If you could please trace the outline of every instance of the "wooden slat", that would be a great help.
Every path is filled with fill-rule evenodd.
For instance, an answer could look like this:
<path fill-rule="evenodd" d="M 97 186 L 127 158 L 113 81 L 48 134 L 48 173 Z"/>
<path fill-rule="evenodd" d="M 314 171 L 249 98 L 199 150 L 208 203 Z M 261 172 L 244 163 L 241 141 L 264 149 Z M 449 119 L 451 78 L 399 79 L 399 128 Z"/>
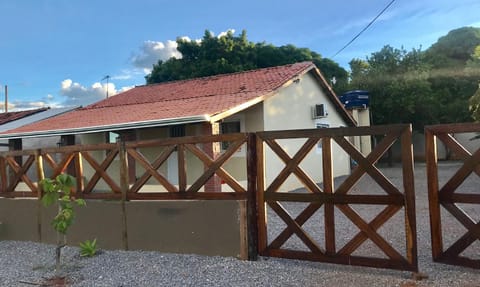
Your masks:
<path fill-rule="evenodd" d="M 208 135 L 196 136 L 188 136 L 182 137 L 168 138 L 157 140 L 147 140 L 139 142 L 134 142 L 126 143 L 127 149 L 135 148 L 156 147 L 176 145 L 193 144 L 205 143 L 220 142 L 234 142 L 241 141 L 245 142 L 248 134 L 242 133 L 233 133 L 231 134 Z"/>
<path fill-rule="evenodd" d="M 345 127 L 322 129 L 314 129 L 292 130 L 272 131 L 258 132 L 256 133 L 258 137 L 265 141 L 271 139 L 305 138 L 316 137 L 320 138 L 323 137 L 345 137 L 354 136 L 375 135 L 396 134 L 400 134 L 403 130 L 409 126 L 408 124 L 399 124 L 395 125 L 360 127 Z"/>
<path fill-rule="evenodd" d="M 81 153 L 85 159 L 91 166 L 95 171 L 95 173 L 89 181 L 84 191 L 86 193 L 91 193 L 101 177 L 110 187 L 114 193 L 120 193 L 121 191 L 120 187 L 115 182 L 106 171 L 118 153 L 118 148 L 110 151 L 106 157 L 100 165 L 97 162 L 90 154 L 90 153 L 85 151 Z"/>
<path fill-rule="evenodd" d="M 410 264 L 405 260 L 398 260 L 375 258 L 370 257 L 352 256 L 343 256 L 339 255 L 331 256 L 327 256 L 323 254 L 302 251 L 281 249 L 281 250 L 276 249 L 266 251 L 266 256 L 278 257 L 292 259 L 297 259 L 323 262 L 347 265 L 351 265 L 368 267 L 381 268 L 386 268 L 400 270 L 413 271 L 417 271 L 416 267 Z"/>
<path fill-rule="evenodd" d="M 323 189 L 326 194 L 333 194 L 334 188 L 333 170 L 332 159 L 332 143 L 331 138 L 326 137 L 322 139 L 322 163 L 323 171 Z M 330 203 L 324 203 L 325 240 L 326 255 L 334 254 L 336 253 L 335 240 L 335 224 L 334 205 Z"/>
<path fill-rule="evenodd" d="M 21 166 L 17 163 L 14 157 L 8 157 L 6 158 L 7 162 L 12 169 L 13 169 L 15 173 L 7 189 L 8 192 L 13 192 L 19 183 L 22 178 L 24 182 L 25 182 L 32 192 L 36 193 L 37 192 L 37 188 L 35 184 L 30 180 L 26 174 L 31 166 L 35 160 L 35 155 L 30 155 L 25 163 Z"/>
<path fill-rule="evenodd" d="M 435 261 L 440 258 L 443 251 L 443 243 L 441 221 L 439 197 L 438 190 L 439 190 L 438 179 L 438 168 L 437 145 L 436 138 L 433 132 L 429 128 L 425 128 L 425 147 L 426 155 L 427 177 L 428 197 L 431 233 L 432 251 L 432 256 Z"/>
<path fill-rule="evenodd" d="M 179 192 L 185 192 L 187 188 L 187 162 L 185 156 L 186 151 L 185 150 L 185 145 L 182 144 L 177 146 L 177 158 L 178 176 Z"/>
<path fill-rule="evenodd" d="M 347 205 L 336 205 L 343 213 L 346 216 L 361 230 L 368 236 L 370 240 L 378 246 L 390 259 L 395 260 L 404 260 L 402 255 L 397 251 L 382 237 L 353 210 L 352 208 Z"/>
<path fill-rule="evenodd" d="M 445 184 L 439 191 L 440 194 L 446 193 L 447 194 L 453 194 L 455 191 L 464 181 L 472 172 L 479 164 L 480 160 L 480 149 L 478 149 L 471 157 L 465 160 L 463 164 L 451 178 Z"/>
<path fill-rule="evenodd" d="M 257 224 L 258 212 L 257 198 L 256 196 L 258 191 L 257 186 L 257 179 L 258 175 L 257 170 L 257 163 L 256 136 L 254 133 L 249 133 L 247 141 L 247 161 L 246 165 L 247 169 L 247 227 L 248 253 L 248 260 L 256 260 L 258 256 L 258 228 Z"/>
<path fill-rule="evenodd" d="M 144 174 L 138 179 L 130 189 L 129 193 L 134 193 L 139 191 L 144 184 L 149 180 L 152 175 L 156 180 L 170 192 L 178 192 L 178 189 L 174 186 L 161 174 L 157 170 L 168 158 L 172 154 L 176 147 L 174 146 L 170 146 L 165 149 L 155 160 L 152 164 L 138 151 L 132 148 L 127 149 L 129 155 L 142 165 L 146 170 Z"/>
<path fill-rule="evenodd" d="M 129 201 L 130 200 L 246 200 L 248 194 L 244 193 L 235 193 L 229 192 L 225 193 L 213 192 L 209 193 L 203 192 L 166 192 L 151 192 L 145 193 L 139 192 L 141 193 L 128 193 L 127 197 Z"/>
<path fill-rule="evenodd" d="M 52 175 L 52 178 L 54 178 L 65 171 L 73 158 L 75 157 L 75 153 L 72 152 L 70 153 L 61 154 L 63 155 L 62 159 L 56 166 Z"/>
<path fill-rule="evenodd" d="M 39 193 L 30 191 L 26 192 L 20 192 L 14 191 L 12 192 L 4 192 L 0 193 L 0 197 L 7 198 L 38 198 L 38 194 Z"/>
<path fill-rule="evenodd" d="M 215 172 L 218 176 L 236 192 L 246 192 L 246 190 L 227 172 L 220 166 Z M 187 144 L 186 147 L 196 156 L 208 167 L 212 166 L 216 162 L 210 158 L 206 153 L 194 145 Z M 228 152 L 231 157 L 238 149 L 244 143 L 238 142 L 238 143 L 230 145 L 226 152 Z M 230 157 L 225 156 L 227 157 L 225 161 Z"/>
<path fill-rule="evenodd" d="M 404 205 L 404 197 L 401 195 L 375 195 L 363 194 L 365 195 L 357 194 L 339 194 L 317 193 L 313 194 L 309 193 L 289 193 L 285 192 L 279 193 L 271 192 L 269 193 L 265 193 L 264 198 L 269 201 L 278 201 L 301 202 L 315 202 L 333 204 L 360 204 L 383 205 L 388 204 L 402 206 Z"/>
<path fill-rule="evenodd" d="M 227 182 L 232 188 L 236 188 L 235 191 L 238 192 L 245 192 L 245 190 L 232 178 L 221 166 L 245 143 L 243 142 L 233 142 L 229 148 L 215 160 L 213 160 L 210 158 L 202 151 L 193 145 L 186 145 L 187 148 L 206 164 L 208 168 L 204 172 L 187 190 L 189 192 L 197 192 L 215 173 Z"/>
<path fill-rule="evenodd" d="M 292 230 L 293 233 L 297 235 L 302 242 L 314 253 L 324 253 L 320 246 L 316 243 L 314 239 L 309 236 L 301 227 L 296 221 L 292 219 L 290 215 L 281 205 L 276 202 L 267 202 L 268 204 L 276 213 L 287 225 L 287 228 Z"/>
<path fill-rule="evenodd" d="M 444 194 L 440 194 L 439 198 L 441 202 L 446 203 L 461 203 L 476 204 L 480 204 L 480 194 L 470 194 L 460 193 L 446 194 L 442 193 Z"/>
<path fill-rule="evenodd" d="M 324 204 L 320 203 L 312 203 L 306 208 L 295 218 L 295 222 L 300 226 L 302 226 L 320 207 Z M 279 248 L 294 234 L 293 229 L 287 228 L 286 228 L 269 244 L 268 248 L 278 249 Z"/>
<path fill-rule="evenodd" d="M 429 202 L 432 240 L 432 254 L 434 261 L 480 269 L 480 260 L 476 259 L 472 259 L 459 255 L 466 249 L 477 240 L 480 240 L 480 223 L 476 222 L 455 203 L 459 203 L 480 204 L 480 194 L 465 194 L 455 192 L 470 174 L 473 172 L 480 176 L 480 167 L 478 163 L 480 160 L 480 150 L 477 150 L 473 155 L 462 146 L 451 134 L 469 132 L 480 132 L 480 124 L 475 124 L 467 123 L 465 124 L 439 125 L 425 127 L 426 140 L 427 170 L 429 194 Z M 439 189 L 438 182 L 438 176 L 437 153 L 435 142 L 437 137 L 460 158 L 464 160 L 463 164 L 441 189 Z M 452 244 L 444 251 L 442 236 L 442 231 L 440 211 L 440 204 L 463 225 L 468 231 Z"/>
<path fill-rule="evenodd" d="M 415 199 L 414 180 L 414 162 L 413 157 L 412 134 L 411 126 L 407 129 L 405 129 L 401 136 L 401 147 L 402 169 L 403 184 L 405 200 L 405 225 L 406 247 L 407 252 L 406 253 L 407 260 L 413 265 L 418 266 L 417 244 L 416 219 Z"/>
<path fill-rule="evenodd" d="M 293 172 L 298 170 L 299 172 L 294 174 L 305 184 L 309 191 L 314 192 L 321 192 L 317 186 L 314 182 L 299 166 L 302 160 L 309 154 L 313 147 L 315 147 L 318 141 L 318 138 L 309 138 L 293 157 L 293 158 L 288 157 L 284 150 L 274 141 L 265 141 L 280 157 L 286 164 L 286 165 L 272 182 L 267 189 L 266 192 L 276 192 L 289 176 Z"/>
<path fill-rule="evenodd" d="M 370 164 L 376 163 L 389 147 L 394 143 L 398 136 L 395 132 L 391 134 L 387 134 L 376 146 L 373 151 L 369 153 L 369 154 L 366 158 Z M 359 179 L 363 176 L 366 171 L 363 165 L 356 167 L 353 171 L 335 191 L 336 194 L 344 194 L 348 192 Z M 339 138 L 339 140 L 343 141 L 343 138 Z"/>
<path fill-rule="evenodd" d="M 257 155 L 257 193 L 258 215 L 257 223 L 258 229 L 258 251 L 261 255 L 265 253 L 267 248 L 267 222 L 266 205 L 264 196 L 265 188 L 265 154 L 264 143 L 261 137 L 257 135 L 256 147 Z"/>
<path fill-rule="evenodd" d="M 345 138 L 335 137 L 335 141 L 357 162 L 360 168 L 370 175 L 370 177 L 376 181 L 383 189 L 385 191 L 389 194 L 393 195 L 397 194 L 401 194 L 399 190 L 386 178 L 383 174 L 348 141 Z"/>
<path fill-rule="evenodd" d="M 478 123 L 456 123 L 452 124 L 449 124 L 431 125 L 424 127 L 433 133 L 436 134 L 448 132 L 451 133 L 461 133 L 476 132 L 480 131 L 480 124 Z"/>
<path fill-rule="evenodd" d="M 77 193 L 81 193 L 84 191 L 85 187 L 83 168 L 83 162 L 81 153 L 77 153 L 75 157 L 75 162 L 76 180 L 77 184 L 76 189 L 77 189 Z"/>
<path fill-rule="evenodd" d="M 1 156 L 3 157 L 0 157 L 0 192 L 2 192 L 2 193 L 7 191 L 8 184 L 7 179 L 7 167 L 5 157 Z"/>
<path fill-rule="evenodd" d="M 318 139 L 309 139 L 299 150 L 292 159 L 285 151 L 276 141 L 272 140 L 266 140 L 266 142 L 269 146 L 275 153 L 286 165 L 279 175 L 275 178 L 267 189 L 267 192 L 276 192 L 281 185 L 288 177 L 293 172 L 297 177 L 304 185 L 307 190 L 314 193 L 318 193 L 322 192 L 322 191 L 310 176 L 305 173 L 300 167 L 299 164 L 310 151 L 316 144 Z"/>
<path fill-rule="evenodd" d="M 401 209 L 401 206 L 389 205 L 383 210 L 368 224 L 373 230 L 377 230 L 387 221 Z M 361 230 L 348 242 L 343 246 L 341 250 L 338 251 L 338 254 L 345 255 L 350 255 L 361 246 L 362 243 L 366 241 L 368 237 L 365 232 Z"/>

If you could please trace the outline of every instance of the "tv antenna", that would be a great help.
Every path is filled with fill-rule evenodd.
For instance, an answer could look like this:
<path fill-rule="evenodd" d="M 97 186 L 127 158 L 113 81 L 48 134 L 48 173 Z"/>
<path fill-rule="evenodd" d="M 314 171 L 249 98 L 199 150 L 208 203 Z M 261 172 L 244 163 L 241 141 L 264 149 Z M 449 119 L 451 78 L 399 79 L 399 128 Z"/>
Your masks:
<path fill-rule="evenodd" d="M 109 96 L 109 81 L 110 77 L 111 76 L 107 75 L 100 81 L 106 80 L 107 85 L 106 86 L 106 98 L 110 97 Z"/>

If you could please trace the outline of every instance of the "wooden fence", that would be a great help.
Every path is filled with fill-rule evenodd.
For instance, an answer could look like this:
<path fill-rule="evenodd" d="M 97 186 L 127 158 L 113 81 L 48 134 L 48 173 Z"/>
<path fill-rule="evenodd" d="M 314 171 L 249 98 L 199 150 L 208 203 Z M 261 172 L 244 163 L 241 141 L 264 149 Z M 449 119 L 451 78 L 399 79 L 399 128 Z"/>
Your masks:
<path fill-rule="evenodd" d="M 249 258 L 255 259 L 257 252 L 262 255 L 321 261 L 342 264 L 357 265 L 418 271 L 417 256 L 412 147 L 410 125 L 385 126 L 265 132 L 256 133 L 174 138 L 150 141 L 130 142 L 119 141 L 115 144 L 83 145 L 25 151 L 0 152 L 0 197 L 41 197 L 37 182 L 45 177 L 53 177 L 67 170 L 77 178 L 76 196 L 91 199 L 139 200 L 192 199 L 212 200 L 219 199 L 247 200 L 247 211 L 249 246 Z M 376 168 L 376 163 L 397 139 L 402 143 L 403 190 L 396 187 Z M 358 165 L 341 185 L 334 187 L 332 166 L 335 156 L 331 154 L 333 141 L 342 148 Z M 381 227 L 403 208 L 405 222 L 397 228 L 405 233 L 405 252 L 402 254 L 377 232 Z M 299 164 L 320 141 L 322 145 L 323 188 L 314 182 Z M 347 244 L 338 250 L 335 235 L 335 210 L 339 210 L 360 230 Z M 324 209 L 325 249 L 309 236 L 302 226 L 322 205 Z M 242 186 L 223 166 L 236 152 L 240 147 L 246 145 L 245 164 L 247 184 Z M 265 148 L 266 144 L 285 163 L 285 167 L 267 187 L 265 179 Z M 280 235 L 269 243 L 267 239 L 267 226 L 265 209 L 267 205 L 288 225 Z M 381 195 L 361 194 L 350 194 L 350 189 L 365 175 L 371 176 L 386 193 Z M 383 137 L 369 155 L 364 156 L 349 142 L 348 137 L 374 135 Z M 280 186 L 292 174 L 296 175 L 310 193 L 302 194 L 278 192 Z M 178 183 L 174 184 L 158 169 L 166 162 L 173 152 L 177 152 L 178 172 Z M 378 246 L 388 258 L 377 258 L 353 255 L 355 251 L 368 239 Z M 187 182 L 187 151 L 201 161 L 203 169 L 199 177 L 192 182 Z M 371 220 L 364 219 L 351 207 L 356 204 L 377 206 L 385 205 L 384 209 Z M 306 143 L 291 157 L 276 140 L 306 138 Z M 199 192 L 214 176 L 218 176 L 233 192 Z M 306 202 L 309 206 L 294 219 L 283 208 L 279 201 Z M 281 246 L 295 233 L 308 247 L 309 251 L 287 250 Z M 229 142 L 228 149 L 214 157 L 202 144 Z M 153 180 L 166 191 L 141 192 L 141 188 Z M 144 170 L 143 174 L 131 178 L 129 168 L 133 163 Z M 146 149 L 156 149 L 154 158 L 146 156 L 141 152 Z M 101 181 L 107 186 L 107 192 L 96 192 Z M 17 191 L 20 183 L 25 185 L 26 191 Z M 93 173 L 85 174 L 86 164 Z"/>
<path fill-rule="evenodd" d="M 407 125 L 348 128 L 337 128 L 310 130 L 261 132 L 257 134 L 258 175 L 259 231 L 259 251 L 261 255 L 336 263 L 418 271 L 416 234 L 414 184 L 413 179 L 413 160 L 411 140 L 411 127 Z M 403 182 L 403 193 L 385 177 L 375 165 L 380 158 L 398 138 L 401 142 L 402 148 Z M 405 257 L 378 233 L 378 229 L 403 207 L 405 214 Z M 336 142 L 358 165 L 339 187 L 334 186 L 332 167 L 335 156 L 332 153 L 332 142 Z M 316 146 L 318 142 L 322 142 L 323 190 L 299 165 L 309 152 Z M 338 208 L 360 231 L 338 251 L 335 236 L 335 212 Z M 324 208 L 324 248 L 301 226 L 323 206 Z M 285 167 L 268 186 L 265 181 L 265 144 L 285 163 Z M 365 157 L 347 140 L 349 136 L 379 135 L 384 136 L 371 153 Z M 385 191 L 385 195 L 348 194 L 358 180 L 367 173 Z M 268 240 L 266 209 L 267 205 L 286 224 L 286 228 L 273 240 Z M 375 243 L 388 258 L 378 258 L 357 256 L 352 254 L 368 239 Z M 370 223 L 364 219 L 351 207 L 356 204 L 371 205 L 387 205 Z M 293 173 L 303 184 L 308 193 L 278 192 L 280 186 Z M 291 157 L 277 141 L 283 139 L 306 139 L 305 144 Z M 281 202 L 307 202 L 308 206 L 293 219 Z M 294 234 L 308 247 L 308 251 L 281 248 Z M 321 222 L 319 222 L 315 228 L 321 228 Z"/>
<path fill-rule="evenodd" d="M 34 150 L 0 152 L 0 197 L 38 197 L 41 193 L 37 183 L 46 176 L 52 178 L 63 172 L 67 172 L 76 177 L 77 181 L 75 191 L 75 196 L 88 199 L 121 199 L 123 194 L 126 200 L 147 199 L 246 199 L 248 187 L 244 187 L 221 166 L 233 156 L 238 149 L 248 141 L 248 135 L 243 133 L 236 134 L 177 138 L 147 141 L 129 142 L 119 141 L 113 144 L 78 145 Z M 187 186 L 187 163 L 185 156 L 187 150 L 203 163 L 204 167 L 203 173 L 193 182 Z M 174 184 L 167 179 L 165 175 L 158 171 L 159 167 L 164 164 L 174 151 L 178 154 L 178 184 Z M 199 192 L 214 175 L 218 176 L 234 192 Z M 229 148 L 217 157 L 200 147 L 204 144 L 220 143 L 229 142 Z M 138 165 L 142 167 L 145 172 L 141 175 L 130 179 L 129 164 Z M 158 190 L 161 186 L 162 191 L 140 192 L 150 179 L 154 179 Z M 155 149 L 155 158 L 149 158 L 143 154 L 141 150 L 149 148 Z M 107 192 L 95 192 L 98 188 L 101 179 L 105 184 Z M 85 164 L 94 172 L 90 177 L 85 172 Z M 18 191 L 20 182 L 24 184 L 27 190 Z M 118 168 L 111 168 L 114 161 Z M 247 162 L 247 168 L 254 163 Z M 254 158 L 249 154 L 246 158 Z"/>
<path fill-rule="evenodd" d="M 432 251 L 433 260 L 442 263 L 465 266 L 473 268 L 480 268 L 480 259 L 468 258 L 469 254 L 463 253 L 467 248 L 480 239 L 480 222 L 476 222 L 459 204 L 477 205 L 477 211 L 480 206 L 480 195 L 477 184 L 475 193 L 465 193 L 460 187 L 467 177 L 473 173 L 480 177 L 480 148 L 472 154 L 451 135 L 455 133 L 480 132 L 480 124 L 471 124 L 461 124 L 439 125 L 429 126 L 425 127 L 426 147 L 426 154 L 428 185 L 429 203 L 431 229 Z M 463 164 L 440 189 L 438 173 L 439 169 L 437 155 L 437 139 L 441 140 L 455 155 L 459 159 L 463 159 Z M 441 207 L 460 223 L 467 230 L 464 234 L 449 246 L 445 248 L 444 245 L 442 224 Z"/>

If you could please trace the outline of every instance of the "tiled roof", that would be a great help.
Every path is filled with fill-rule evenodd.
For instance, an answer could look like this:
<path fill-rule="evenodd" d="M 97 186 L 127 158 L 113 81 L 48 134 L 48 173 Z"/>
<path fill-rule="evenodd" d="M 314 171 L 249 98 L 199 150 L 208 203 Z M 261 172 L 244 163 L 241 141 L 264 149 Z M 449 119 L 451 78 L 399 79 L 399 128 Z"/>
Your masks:
<path fill-rule="evenodd" d="M 49 108 L 38 108 L 40 109 L 29 110 L 14 112 L 0 113 L 0 125 L 1 125 L 20 119 L 46 110 Z"/>
<path fill-rule="evenodd" d="M 107 127 L 111 126 L 120 127 L 137 123 L 156 121 L 170 119 L 190 118 L 195 117 L 207 120 L 209 116 L 214 116 L 251 101 L 270 94 L 291 80 L 315 68 L 314 64 L 310 62 L 304 62 L 288 65 L 195 79 L 140 86 L 85 107 L 62 115 L 6 132 L 10 134 L 22 134 L 43 131 L 73 130 L 77 132 L 94 127 Z"/>

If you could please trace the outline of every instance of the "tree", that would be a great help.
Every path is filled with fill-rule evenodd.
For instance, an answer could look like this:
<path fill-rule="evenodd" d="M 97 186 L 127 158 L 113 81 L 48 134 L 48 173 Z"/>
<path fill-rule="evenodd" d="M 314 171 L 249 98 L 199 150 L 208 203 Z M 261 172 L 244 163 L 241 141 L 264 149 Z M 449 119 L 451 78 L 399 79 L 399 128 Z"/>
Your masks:
<path fill-rule="evenodd" d="M 441 37 L 428 49 L 425 52 L 425 59 L 431 67 L 429 80 L 435 95 L 436 100 L 440 103 L 441 112 L 438 120 L 441 123 L 464 122 L 469 122 L 473 120 L 469 108 L 469 100 L 476 91 L 479 75 L 471 72 L 466 66 L 473 64 L 476 47 L 480 46 L 480 28 L 464 27 L 450 31 L 447 35 Z"/>
<path fill-rule="evenodd" d="M 192 41 L 181 38 L 177 39 L 178 50 L 182 55 L 182 59 L 171 58 L 165 61 L 160 61 L 154 65 L 151 74 L 146 76 L 147 84 L 158 83 L 176 80 L 181 80 L 227 73 L 231 73 L 294 63 L 304 61 L 313 61 L 328 80 L 335 79 L 334 91 L 341 92 L 346 90 L 348 82 L 348 72 L 332 60 L 324 58 L 319 54 L 307 48 L 298 48 L 293 45 L 286 45 L 278 47 L 264 42 L 255 43 L 248 41 L 245 29 L 240 35 L 236 36 L 230 31 L 221 37 L 215 37 L 208 29 L 200 42 Z"/>
<path fill-rule="evenodd" d="M 55 271 L 57 276 L 59 275 L 61 267 L 61 250 L 66 244 L 66 236 L 69 228 L 73 223 L 75 216 L 74 205 L 85 206 L 86 204 L 83 199 L 76 199 L 72 198 L 71 193 L 72 188 L 75 186 L 75 178 L 66 174 L 59 174 L 54 180 L 47 178 L 41 181 L 41 186 L 44 193 L 41 200 L 46 207 L 54 204 L 58 204 L 58 212 L 52 221 L 52 225 L 57 234 L 56 261 Z"/>
<path fill-rule="evenodd" d="M 412 123 L 415 130 L 421 130 L 426 122 L 434 122 L 436 115 L 435 102 L 432 96 L 432 92 L 428 80 L 428 67 L 424 64 L 421 50 L 413 50 L 408 52 L 404 49 L 397 49 L 387 45 L 383 47 L 380 51 L 373 53 L 366 61 L 355 59 L 350 62 L 352 72 L 351 77 L 350 89 L 361 89 L 368 90 L 370 94 L 370 104 L 373 124 Z"/>
<path fill-rule="evenodd" d="M 473 120 L 471 112 L 475 111 L 476 99 L 470 99 L 477 89 L 480 78 L 480 28 L 465 27 L 451 31 L 447 35 L 442 37 L 426 51 L 415 49 L 408 52 L 403 49 L 397 49 L 387 45 L 377 52 L 371 54 L 366 60 L 354 59 L 350 62 L 351 71 L 349 89 L 360 89 L 369 90 L 371 97 L 371 107 L 374 124 L 412 123 L 415 130 L 422 131 L 425 124 L 468 122 Z"/>
<path fill-rule="evenodd" d="M 475 121 L 479 122 L 480 120 L 480 84 L 477 90 L 473 96 L 471 97 L 469 101 L 470 107 L 469 107 L 473 117 Z"/>

